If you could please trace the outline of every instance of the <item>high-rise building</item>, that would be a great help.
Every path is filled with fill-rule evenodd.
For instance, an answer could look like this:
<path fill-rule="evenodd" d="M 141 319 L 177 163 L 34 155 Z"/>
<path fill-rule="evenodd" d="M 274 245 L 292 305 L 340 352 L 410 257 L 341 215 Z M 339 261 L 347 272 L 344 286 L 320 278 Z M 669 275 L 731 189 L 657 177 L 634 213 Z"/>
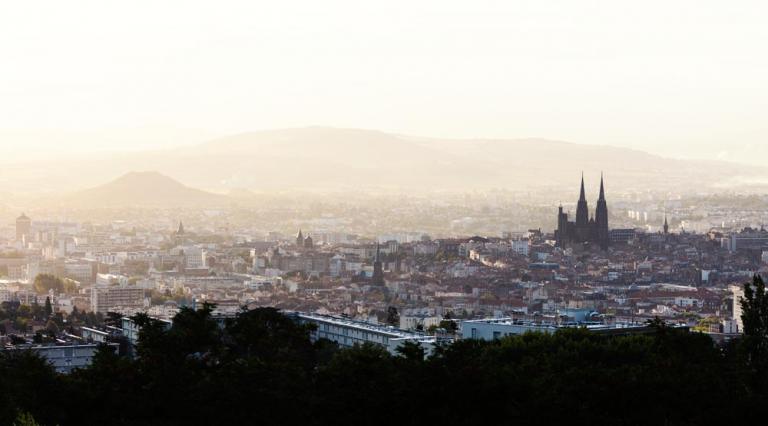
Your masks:
<path fill-rule="evenodd" d="M 558 226 L 555 234 L 558 246 L 564 247 L 570 244 L 578 243 L 590 243 L 599 245 L 602 250 L 607 250 L 610 243 L 610 238 L 608 212 L 607 202 L 605 196 L 604 180 L 601 175 L 600 191 L 594 218 L 590 218 L 583 177 L 582 175 L 580 195 L 577 205 L 576 221 L 572 222 L 568 221 L 568 214 L 564 212 L 562 206 L 559 207 L 558 216 Z"/>
<path fill-rule="evenodd" d="M 744 296 L 744 288 L 740 286 L 736 285 L 731 285 L 729 288 L 732 294 L 732 319 L 736 321 L 738 328 L 736 332 L 743 333 L 743 326 L 742 313 L 743 313 L 740 301 Z"/>
<path fill-rule="evenodd" d="M 16 240 L 21 241 L 28 242 L 30 238 L 31 234 L 31 219 L 23 213 L 16 220 Z"/>

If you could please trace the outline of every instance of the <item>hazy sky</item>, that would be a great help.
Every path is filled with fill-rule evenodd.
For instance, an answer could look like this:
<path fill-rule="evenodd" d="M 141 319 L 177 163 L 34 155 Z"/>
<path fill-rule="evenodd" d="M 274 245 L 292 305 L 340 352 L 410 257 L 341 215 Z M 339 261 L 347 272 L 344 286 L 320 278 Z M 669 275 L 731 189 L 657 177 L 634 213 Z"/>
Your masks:
<path fill-rule="evenodd" d="M 674 156 L 713 156 L 746 161 L 768 151 L 768 2 L 687 0 L 606 1 L 434 0 L 340 1 L 110 1 L 7 1 L 0 6 L 0 146 L 4 157 L 36 149 L 118 149 L 176 145 L 219 134 L 271 128 L 313 125 L 368 128 L 426 136 L 477 137 L 544 137 L 578 142 L 628 146 Z M 102 137 L 103 129 L 139 128 L 150 136 Z M 52 130 L 67 130 L 66 137 L 49 137 Z M 15 137 L 33 130 L 47 136 Z M 174 137 L 172 129 L 186 129 Z"/>

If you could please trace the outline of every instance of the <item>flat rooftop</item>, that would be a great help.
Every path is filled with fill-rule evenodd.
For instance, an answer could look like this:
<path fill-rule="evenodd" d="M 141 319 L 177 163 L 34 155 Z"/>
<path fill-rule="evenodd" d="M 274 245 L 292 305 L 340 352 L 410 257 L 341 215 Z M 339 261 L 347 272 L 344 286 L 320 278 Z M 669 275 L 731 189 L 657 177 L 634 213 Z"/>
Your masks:
<path fill-rule="evenodd" d="M 538 321 L 516 319 L 508 318 L 495 318 L 471 320 L 462 321 L 462 324 L 483 324 L 522 327 L 534 330 L 544 330 L 553 331 L 558 329 L 575 328 L 585 328 L 592 331 L 633 329 L 637 330 L 649 327 L 646 323 L 617 322 L 608 324 L 595 322 L 562 322 L 558 323 L 549 321 Z"/>
<path fill-rule="evenodd" d="M 428 340 L 435 338 L 425 334 L 408 331 L 389 326 L 385 326 L 373 324 L 341 317 L 301 312 L 292 312 L 301 318 L 322 322 L 325 322 L 360 330 L 384 334 L 391 338 L 416 339 L 421 339 Z"/>

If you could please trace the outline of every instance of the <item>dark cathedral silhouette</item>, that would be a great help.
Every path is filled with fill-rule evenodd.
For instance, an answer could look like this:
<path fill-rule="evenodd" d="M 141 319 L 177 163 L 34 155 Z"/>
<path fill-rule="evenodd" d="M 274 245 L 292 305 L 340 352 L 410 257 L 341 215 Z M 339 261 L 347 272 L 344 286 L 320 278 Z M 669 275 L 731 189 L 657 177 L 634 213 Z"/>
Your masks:
<path fill-rule="evenodd" d="M 565 247 L 569 245 L 576 244 L 589 243 L 597 245 L 603 250 L 608 250 L 610 237 L 609 232 L 607 203 L 605 197 L 604 182 L 601 174 L 600 192 L 594 217 L 589 218 L 589 210 L 585 194 L 584 178 L 582 174 L 580 197 L 577 204 L 576 221 L 572 222 L 568 220 L 568 214 L 563 212 L 563 207 L 559 206 L 558 219 L 558 226 L 555 235 L 558 247 Z"/>
<path fill-rule="evenodd" d="M 380 254 L 380 247 L 377 241 L 376 248 L 376 254 L 373 266 L 373 272 L 371 280 L 372 284 L 381 286 L 385 285 L 385 282 L 382 264 Z"/>

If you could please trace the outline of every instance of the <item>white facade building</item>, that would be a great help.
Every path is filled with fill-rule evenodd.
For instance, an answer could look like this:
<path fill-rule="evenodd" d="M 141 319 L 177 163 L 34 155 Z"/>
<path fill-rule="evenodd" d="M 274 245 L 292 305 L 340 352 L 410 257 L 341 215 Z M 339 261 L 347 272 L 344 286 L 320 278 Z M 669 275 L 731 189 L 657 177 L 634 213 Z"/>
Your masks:
<path fill-rule="evenodd" d="M 544 323 L 506 318 L 461 321 L 461 332 L 462 338 L 467 339 L 494 340 L 513 335 L 519 335 L 529 332 L 553 333 L 559 329 L 583 327 L 592 332 L 615 334 L 642 332 L 649 329 L 645 324 L 612 324 L 574 323 L 559 324 L 553 323 Z"/>
<path fill-rule="evenodd" d="M 327 339 L 336 343 L 341 347 L 351 347 L 368 343 L 382 346 L 393 355 L 397 354 L 397 348 L 407 341 L 418 343 L 424 348 L 427 355 L 431 354 L 436 344 L 436 337 L 400 330 L 396 328 L 370 324 L 343 318 L 309 313 L 294 313 L 299 322 L 313 324 L 317 327 L 311 334 L 312 342 L 321 339 Z"/>
<path fill-rule="evenodd" d="M 731 285 L 730 289 L 732 293 L 733 301 L 732 309 L 733 315 L 732 319 L 736 321 L 737 327 L 737 332 L 743 333 L 742 310 L 740 300 L 744 295 L 744 290 L 741 286 L 735 285 Z"/>
<path fill-rule="evenodd" d="M 24 350 L 29 349 L 49 361 L 58 373 L 68 373 L 77 368 L 83 368 L 90 365 L 95 354 L 99 348 L 99 344 L 81 344 L 77 345 L 45 346 L 36 346 L 20 348 L 13 350 Z M 108 344 L 117 350 L 119 344 Z"/>
<path fill-rule="evenodd" d="M 124 286 L 128 285 L 129 278 L 123 275 L 107 274 L 97 274 L 96 281 L 96 285 L 104 287 L 117 285 Z"/>
<path fill-rule="evenodd" d="M 438 327 L 443 319 L 438 316 L 416 315 L 400 315 L 400 329 L 407 330 L 416 330 L 420 326 L 422 330 L 426 330 L 432 326 Z"/>
<path fill-rule="evenodd" d="M 518 254 L 524 256 L 528 256 L 529 252 L 530 242 L 526 239 L 520 240 L 512 240 L 512 250 Z"/>
<path fill-rule="evenodd" d="M 145 300 L 144 290 L 140 288 L 111 286 L 113 287 L 93 287 L 91 290 L 91 311 L 105 313 L 112 311 L 134 311 L 143 308 Z"/>

